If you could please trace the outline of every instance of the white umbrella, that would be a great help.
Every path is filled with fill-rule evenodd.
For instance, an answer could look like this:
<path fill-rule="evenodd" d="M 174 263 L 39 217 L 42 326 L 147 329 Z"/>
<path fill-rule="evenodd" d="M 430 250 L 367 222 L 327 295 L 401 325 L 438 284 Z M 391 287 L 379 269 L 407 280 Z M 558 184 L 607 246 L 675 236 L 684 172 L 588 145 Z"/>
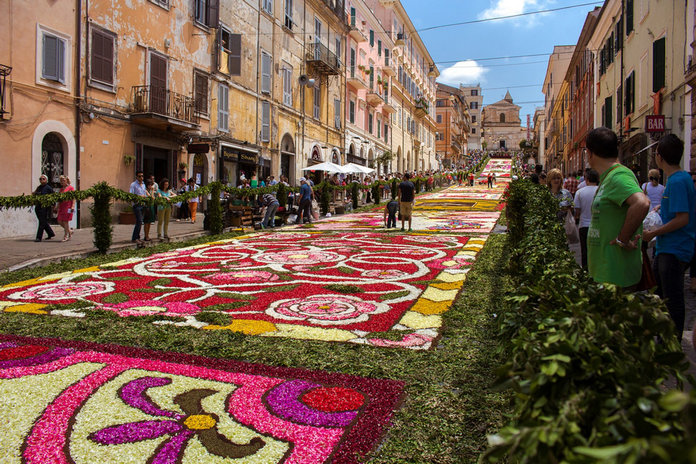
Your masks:
<path fill-rule="evenodd" d="M 353 163 L 348 163 L 342 167 L 346 173 L 352 173 L 369 174 L 375 172 L 375 169 Z"/>
<path fill-rule="evenodd" d="M 333 163 L 329 162 L 325 162 L 314 165 L 302 169 L 302 171 L 324 171 L 332 173 L 346 173 L 343 167 Z"/>

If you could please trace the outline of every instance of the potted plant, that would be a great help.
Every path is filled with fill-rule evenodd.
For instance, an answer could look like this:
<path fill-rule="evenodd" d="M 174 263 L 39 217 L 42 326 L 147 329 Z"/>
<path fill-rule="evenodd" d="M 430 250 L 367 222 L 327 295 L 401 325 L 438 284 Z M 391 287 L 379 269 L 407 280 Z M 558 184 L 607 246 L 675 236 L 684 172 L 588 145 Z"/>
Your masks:
<path fill-rule="evenodd" d="M 118 218 L 119 220 L 119 224 L 135 224 L 135 215 L 131 206 L 132 205 L 126 205 L 123 209 L 119 214 Z"/>
<path fill-rule="evenodd" d="M 123 158 L 125 166 L 130 166 L 135 160 L 135 156 L 133 155 L 128 154 L 124 154 Z"/>

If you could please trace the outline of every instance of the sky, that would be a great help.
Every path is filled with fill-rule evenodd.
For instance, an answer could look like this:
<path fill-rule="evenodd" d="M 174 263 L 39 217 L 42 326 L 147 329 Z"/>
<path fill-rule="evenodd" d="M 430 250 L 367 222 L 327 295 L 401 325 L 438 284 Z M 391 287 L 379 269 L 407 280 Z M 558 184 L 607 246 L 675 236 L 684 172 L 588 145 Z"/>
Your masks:
<path fill-rule="evenodd" d="M 454 86 L 481 83 L 484 106 L 501 100 L 509 89 L 515 103 L 522 107 L 520 114 L 522 125 L 526 125 L 527 113 L 533 119 L 535 108 L 543 105 L 542 88 L 549 57 L 555 45 L 576 45 L 587 14 L 596 6 L 603 5 L 601 1 L 590 4 L 591 0 L 400 0 L 441 73 L 438 82 Z M 583 4 L 587 5 L 555 11 L 518 17 L 426 30 L 422 30 L 430 27 L 568 7 Z M 505 58 L 519 55 L 539 55 L 515 58 Z"/>

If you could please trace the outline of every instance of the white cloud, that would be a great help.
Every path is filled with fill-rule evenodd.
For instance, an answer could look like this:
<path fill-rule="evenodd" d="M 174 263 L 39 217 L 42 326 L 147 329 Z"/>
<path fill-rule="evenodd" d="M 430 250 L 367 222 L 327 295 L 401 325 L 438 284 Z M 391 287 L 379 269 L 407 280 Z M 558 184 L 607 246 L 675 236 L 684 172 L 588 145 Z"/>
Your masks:
<path fill-rule="evenodd" d="M 491 7 L 478 14 L 478 19 L 487 19 L 517 15 L 544 8 L 550 3 L 543 0 L 491 0 Z M 545 14 L 541 14 L 508 19 L 507 21 L 511 21 L 516 25 L 523 25 L 529 27 L 536 25 L 540 16 L 545 16 Z"/>
<path fill-rule="evenodd" d="M 473 60 L 467 60 L 465 61 L 461 61 L 449 67 L 442 70 L 440 75 L 437 80 L 442 83 L 456 86 L 463 82 L 463 84 L 476 83 L 485 80 L 484 75 L 488 70 Z"/>

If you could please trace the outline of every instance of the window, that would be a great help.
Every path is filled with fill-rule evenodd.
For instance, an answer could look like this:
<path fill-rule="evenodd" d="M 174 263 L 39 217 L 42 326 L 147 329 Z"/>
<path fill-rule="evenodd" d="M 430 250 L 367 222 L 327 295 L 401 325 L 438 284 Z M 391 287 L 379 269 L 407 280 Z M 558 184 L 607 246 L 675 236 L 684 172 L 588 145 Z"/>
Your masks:
<path fill-rule="evenodd" d="M 241 34 L 233 34 L 222 26 L 219 30 L 219 40 L 220 46 L 219 55 L 218 70 L 223 73 L 235 76 L 241 76 Z"/>
<path fill-rule="evenodd" d="M 622 108 L 623 102 L 623 87 L 624 86 L 620 85 L 619 86 L 616 93 L 616 118 L 617 122 L 620 122 L 623 116 Z"/>
<path fill-rule="evenodd" d="M 219 0 L 194 0 L 195 4 L 195 21 L 201 25 L 209 27 L 217 27 L 219 20 Z"/>
<path fill-rule="evenodd" d="M 334 102 L 334 122 L 335 128 L 340 129 L 341 127 L 341 100 L 339 99 L 335 99 Z"/>
<path fill-rule="evenodd" d="M 384 138 L 385 142 L 388 142 L 388 129 L 389 127 L 387 123 L 385 123 L 384 126 Z"/>
<path fill-rule="evenodd" d="M 272 15 L 273 13 L 273 0 L 262 0 L 262 10 Z"/>
<path fill-rule="evenodd" d="M 261 54 L 262 61 L 261 78 L 261 92 L 268 94 L 271 92 L 271 76 L 272 60 L 271 55 L 263 51 Z"/>
<path fill-rule="evenodd" d="M 218 86 L 218 130 L 220 131 L 227 132 L 229 129 L 229 89 L 226 85 L 220 84 Z"/>
<path fill-rule="evenodd" d="M 293 0 L 285 0 L 285 27 L 290 30 L 292 30 L 293 24 Z"/>
<path fill-rule="evenodd" d="M 352 124 L 356 123 L 355 122 L 355 101 L 350 99 L 349 104 L 349 122 Z"/>
<path fill-rule="evenodd" d="M 373 115 L 374 114 L 370 113 L 368 115 L 368 131 L 371 135 L 373 132 Z"/>
<path fill-rule="evenodd" d="M 665 86 L 665 39 L 664 37 L 653 42 L 653 84 L 652 89 L 653 93 L 656 93 Z"/>
<path fill-rule="evenodd" d="M 369 33 L 369 39 L 370 47 L 374 47 L 374 30 L 370 30 Z"/>
<path fill-rule="evenodd" d="M 169 0 L 149 0 L 156 4 L 161 6 L 165 8 L 168 8 L 169 4 Z"/>
<path fill-rule="evenodd" d="M 341 42 L 342 44 L 341 38 L 340 36 L 336 36 L 335 40 L 335 44 L 336 50 L 335 52 L 338 59 L 340 62 L 342 55 L 342 51 Z"/>
<path fill-rule="evenodd" d="M 314 88 L 313 114 L 313 118 L 319 119 L 321 116 L 321 86 L 317 83 Z"/>
<path fill-rule="evenodd" d="M 501 123 L 505 123 L 506 121 L 505 114 L 500 114 L 499 117 L 499 122 Z"/>
<path fill-rule="evenodd" d="M 478 96 L 478 90 L 476 89 L 472 89 L 471 92 L 471 96 Z"/>
<path fill-rule="evenodd" d="M 437 115 L 436 120 L 437 118 L 437 123 L 442 123 L 442 115 Z"/>
<path fill-rule="evenodd" d="M 634 0 L 626 0 L 625 7 L 625 32 L 627 37 L 633 30 L 634 26 L 633 24 L 634 18 Z"/>
<path fill-rule="evenodd" d="M 356 27 L 356 9 L 353 7 L 351 7 L 350 10 L 350 26 L 354 28 Z"/>
<path fill-rule="evenodd" d="M 625 82 L 625 99 L 624 106 L 626 115 L 633 113 L 635 110 L 635 76 L 634 72 L 631 72 Z"/>
<path fill-rule="evenodd" d="M 377 118 L 377 124 L 376 122 L 377 132 L 377 138 L 380 138 L 381 136 L 381 125 L 382 127 L 381 119 L 379 118 Z"/>
<path fill-rule="evenodd" d="M 478 102 L 471 102 L 471 109 L 478 109 Z"/>
<path fill-rule="evenodd" d="M 262 103 L 262 117 L 261 140 L 263 142 L 270 142 L 270 115 L 271 111 L 270 102 L 264 101 Z"/>
<path fill-rule="evenodd" d="M 291 66 L 286 64 L 283 68 L 282 72 L 283 78 L 283 103 L 288 106 L 292 106 L 293 103 L 292 98 L 292 72 L 293 70 Z"/>
<path fill-rule="evenodd" d="M 114 62 L 115 36 L 111 33 L 92 27 L 91 32 L 90 67 L 90 83 L 102 84 L 113 91 L 114 77 Z"/>
<path fill-rule="evenodd" d="M 66 78 L 67 72 L 66 54 L 68 50 L 67 46 L 68 40 L 46 31 L 41 31 L 41 41 L 42 45 L 41 62 L 41 78 L 44 79 L 58 82 L 62 84 L 67 84 Z"/>
<path fill-rule="evenodd" d="M 203 72 L 194 69 L 194 98 L 195 112 L 199 115 L 208 115 L 208 76 Z"/>
<path fill-rule="evenodd" d="M 471 128 L 471 132 L 472 136 L 474 134 L 476 134 L 476 128 Z"/>
<path fill-rule="evenodd" d="M 608 128 L 612 128 L 613 124 L 612 115 L 612 110 L 613 106 L 612 101 L 612 96 L 605 98 L 603 121 L 604 126 Z"/>
<path fill-rule="evenodd" d="M 379 39 L 377 43 L 378 45 L 378 56 L 381 56 L 382 52 L 382 41 L 380 40 Z"/>
<path fill-rule="evenodd" d="M 472 123 L 476 123 L 477 121 L 477 117 L 474 115 L 471 116 L 471 121 Z"/>

